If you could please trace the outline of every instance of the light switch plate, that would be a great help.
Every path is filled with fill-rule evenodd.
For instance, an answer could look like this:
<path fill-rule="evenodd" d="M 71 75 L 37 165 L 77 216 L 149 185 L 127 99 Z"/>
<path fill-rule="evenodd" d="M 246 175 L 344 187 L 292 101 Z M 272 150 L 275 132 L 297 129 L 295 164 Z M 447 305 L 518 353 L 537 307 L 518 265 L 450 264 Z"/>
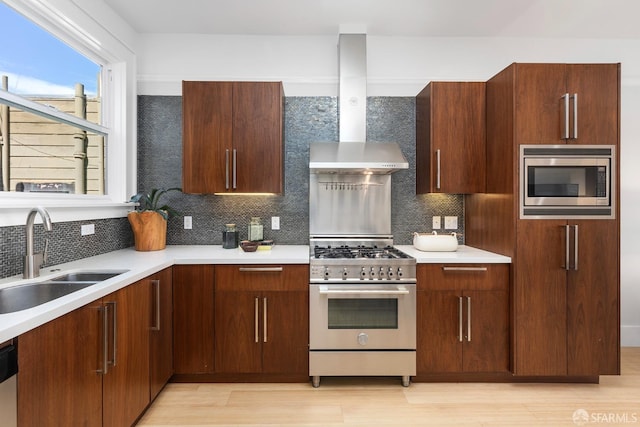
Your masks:
<path fill-rule="evenodd" d="M 432 219 L 432 230 L 437 230 L 441 229 L 441 216 L 433 216 Z"/>
<path fill-rule="evenodd" d="M 279 230 L 280 228 L 280 217 L 276 216 L 272 216 L 274 217 L 271 217 L 271 229 L 274 230 Z"/>
<path fill-rule="evenodd" d="M 458 227 L 458 217 L 456 216 L 445 216 L 445 220 L 444 223 L 445 227 L 444 228 L 448 230 L 456 230 Z"/>
<path fill-rule="evenodd" d="M 192 229 L 192 216 L 184 216 L 184 229 Z"/>
<path fill-rule="evenodd" d="M 81 235 L 83 236 L 87 235 L 91 235 L 95 234 L 95 224 L 84 224 L 86 225 L 81 225 Z"/>

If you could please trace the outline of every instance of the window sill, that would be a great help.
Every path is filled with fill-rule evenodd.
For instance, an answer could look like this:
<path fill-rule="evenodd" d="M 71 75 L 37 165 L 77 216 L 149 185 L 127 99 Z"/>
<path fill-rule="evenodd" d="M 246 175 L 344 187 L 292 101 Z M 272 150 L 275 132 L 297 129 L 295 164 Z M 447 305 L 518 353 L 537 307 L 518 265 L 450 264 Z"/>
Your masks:
<path fill-rule="evenodd" d="M 63 222 L 126 217 L 127 213 L 133 210 L 136 205 L 132 203 L 116 202 L 104 196 L 79 196 L 69 195 L 52 197 L 48 195 L 35 194 L 24 197 L 18 197 L 14 194 L 0 194 L 0 227 L 20 225 L 24 225 L 29 211 L 36 206 L 42 206 L 48 211 L 53 222 Z M 36 220 L 40 222 L 39 215 Z"/>

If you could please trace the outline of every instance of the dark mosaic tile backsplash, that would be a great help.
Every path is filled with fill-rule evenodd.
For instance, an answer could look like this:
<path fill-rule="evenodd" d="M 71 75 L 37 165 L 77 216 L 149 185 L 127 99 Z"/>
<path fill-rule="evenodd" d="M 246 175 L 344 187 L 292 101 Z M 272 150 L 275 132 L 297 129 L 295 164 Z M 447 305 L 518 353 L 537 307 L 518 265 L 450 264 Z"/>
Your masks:
<path fill-rule="evenodd" d="M 338 141 L 338 109 L 336 97 L 287 97 L 285 101 L 285 194 L 278 196 L 222 196 L 170 193 L 165 200 L 183 214 L 192 216 L 193 226 L 192 230 L 184 230 L 182 217 L 169 219 L 167 244 L 222 244 L 221 234 L 224 224 L 231 222 L 238 224 L 241 238 L 247 238 L 247 226 L 251 216 L 262 217 L 265 239 L 273 239 L 279 244 L 308 244 L 308 211 L 309 177 L 308 166 L 309 144 L 315 141 Z M 415 97 L 369 97 L 368 102 L 368 141 L 397 141 L 409 161 L 410 169 L 397 172 L 392 176 L 392 230 L 396 244 L 412 244 L 412 232 L 431 232 L 431 216 L 436 215 L 458 216 L 459 228 L 457 232 L 463 235 L 463 197 L 459 195 L 415 195 Z M 181 96 L 138 96 L 138 188 L 147 190 L 154 187 L 180 187 L 182 168 L 182 113 Z M 47 234 L 40 225 L 35 228 L 35 247 L 38 252 L 43 248 L 45 237 L 49 238 L 49 259 L 46 265 L 54 265 L 133 246 L 133 236 L 126 218 L 54 223 L 53 231 Z M 22 273 L 24 249 L 24 226 L 0 227 L 0 258 L 2 262 L 0 278 Z M 90 236 L 80 236 L 80 225 L 94 222 L 97 232 Z M 270 230 L 270 216 L 280 216 L 281 230 Z"/>
<path fill-rule="evenodd" d="M 221 244 L 224 223 L 238 224 L 241 238 L 247 238 L 247 226 L 251 216 L 261 216 L 264 227 L 264 237 L 280 244 L 308 244 L 308 214 L 309 174 L 308 167 L 309 143 L 316 141 L 338 141 L 338 101 L 336 97 L 286 97 L 285 105 L 285 188 L 282 196 L 227 196 L 172 194 L 166 199 L 184 214 L 192 216 L 193 226 L 192 230 L 183 230 L 183 218 L 172 218 L 168 224 L 168 244 Z M 368 141 L 397 141 L 409 161 L 410 169 L 395 173 L 392 178 L 392 228 L 395 244 L 411 244 L 413 232 L 431 231 L 431 216 L 436 215 L 459 216 L 459 233 L 463 234 L 463 197 L 459 195 L 415 195 L 415 97 L 369 97 L 368 102 Z M 182 162 L 181 157 L 182 116 L 181 96 L 139 96 L 138 182 L 140 188 L 146 190 L 155 187 L 177 187 L 181 185 Z M 270 230 L 270 216 L 280 216 L 281 230 Z"/>

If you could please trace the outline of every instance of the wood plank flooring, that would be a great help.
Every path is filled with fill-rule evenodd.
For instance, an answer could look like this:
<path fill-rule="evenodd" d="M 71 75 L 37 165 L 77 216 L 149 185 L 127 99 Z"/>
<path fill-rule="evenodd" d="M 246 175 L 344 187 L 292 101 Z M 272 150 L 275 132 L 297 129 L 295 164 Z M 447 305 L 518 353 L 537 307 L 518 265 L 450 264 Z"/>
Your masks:
<path fill-rule="evenodd" d="M 137 426 L 323 426 L 547 426 L 606 425 L 640 426 L 640 347 L 622 349 L 621 376 L 600 376 L 600 384 L 522 384 L 468 383 L 412 383 L 407 389 L 401 386 L 399 378 L 322 378 L 321 386 L 315 389 L 309 384 L 168 384 L 140 421 Z"/>

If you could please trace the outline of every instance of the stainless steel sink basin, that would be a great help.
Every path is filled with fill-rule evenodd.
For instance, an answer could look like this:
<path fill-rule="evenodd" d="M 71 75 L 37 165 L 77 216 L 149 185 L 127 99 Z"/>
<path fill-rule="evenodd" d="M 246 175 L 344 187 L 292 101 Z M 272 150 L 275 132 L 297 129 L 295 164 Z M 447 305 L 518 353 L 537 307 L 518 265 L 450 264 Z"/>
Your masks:
<path fill-rule="evenodd" d="M 0 314 L 10 313 L 31 308 L 56 299 L 124 273 L 128 270 L 122 271 L 82 271 L 65 274 L 45 281 L 39 282 L 28 283 L 0 289 Z"/>
<path fill-rule="evenodd" d="M 61 276 L 48 280 L 50 282 L 54 282 L 58 283 L 63 282 L 67 283 L 70 282 L 91 282 L 95 283 L 103 281 L 109 279 L 125 272 L 126 271 L 112 271 L 108 272 L 104 271 L 96 272 L 98 271 L 82 271 L 65 274 Z"/>

